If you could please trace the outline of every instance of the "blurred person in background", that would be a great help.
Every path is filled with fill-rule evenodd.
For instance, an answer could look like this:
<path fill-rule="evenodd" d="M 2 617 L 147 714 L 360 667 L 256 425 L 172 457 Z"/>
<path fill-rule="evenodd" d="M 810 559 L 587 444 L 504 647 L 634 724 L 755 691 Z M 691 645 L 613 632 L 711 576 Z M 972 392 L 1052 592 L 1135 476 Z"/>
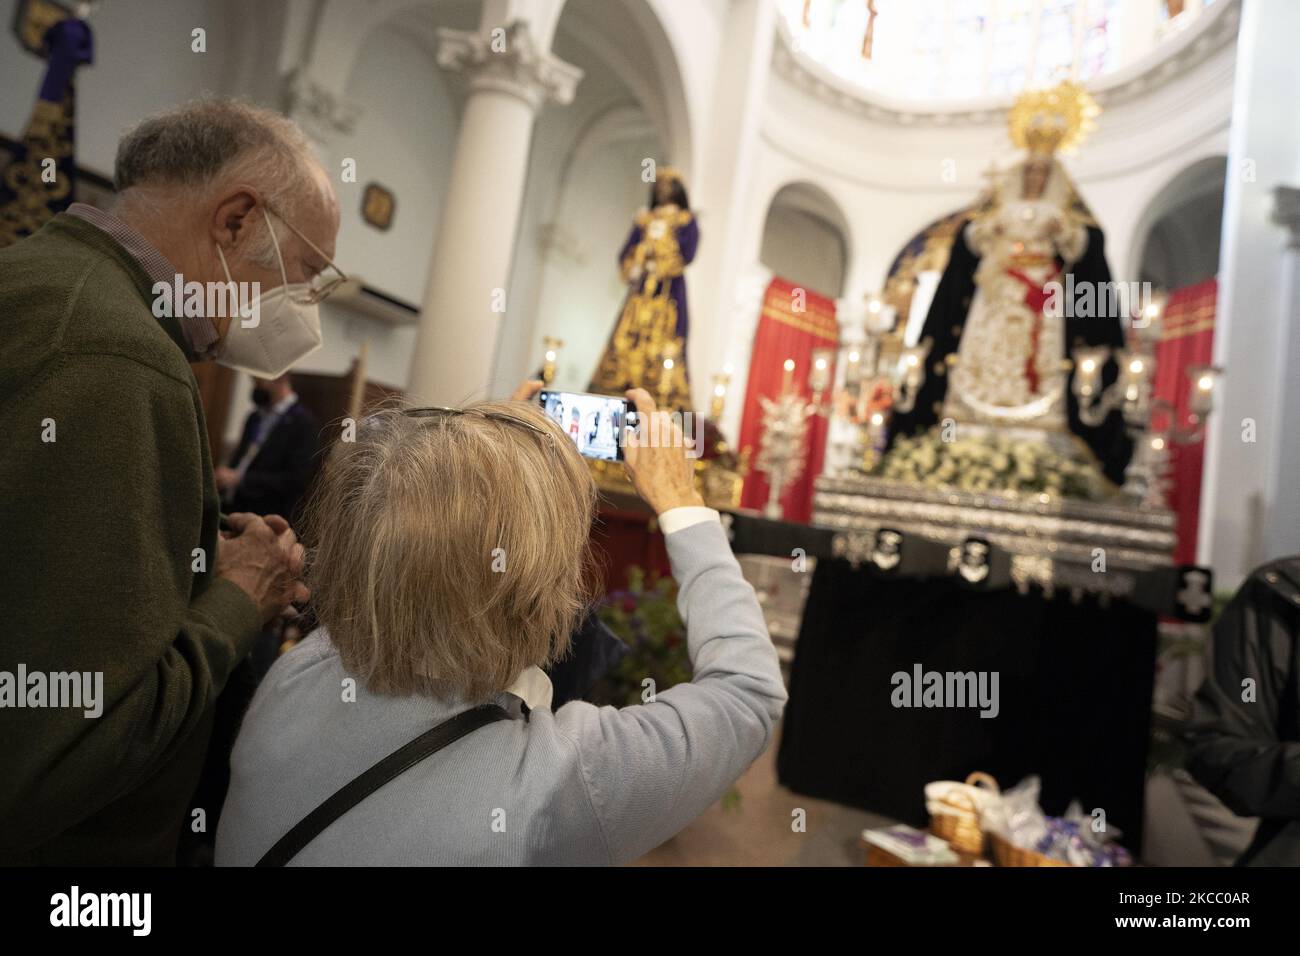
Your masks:
<path fill-rule="evenodd" d="M 280 515 L 293 522 L 299 503 L 311 480 L 319 447 L 319 423 L 294 392 L 290 377 L 287 373 L 274 378 L 255 378 L 251 397 L 255 407 L 248 415 L 238 444 L 230 456 L 229 465 L 215 469 L 216 484 L 229 511 Z"/>

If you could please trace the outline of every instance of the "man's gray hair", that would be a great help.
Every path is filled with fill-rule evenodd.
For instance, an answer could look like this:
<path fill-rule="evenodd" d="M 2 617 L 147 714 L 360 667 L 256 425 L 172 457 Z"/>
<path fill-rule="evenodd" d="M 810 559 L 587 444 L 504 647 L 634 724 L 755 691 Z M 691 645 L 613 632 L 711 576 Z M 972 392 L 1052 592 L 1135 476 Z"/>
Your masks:
<path fill-rule="evenodd" d="M 308 140 L 296 123 L 276 112 L 233 99 L 211 98 L 194 101 L 142 121 L 119 142 L 113 181 L 119 194 L 128 190 L 179 187 L 202 189 L 242 181 L 258 188 L 269 205 L 290 215 L 304 199 L 321 190 L 312 173 L 319 166 Z"/>

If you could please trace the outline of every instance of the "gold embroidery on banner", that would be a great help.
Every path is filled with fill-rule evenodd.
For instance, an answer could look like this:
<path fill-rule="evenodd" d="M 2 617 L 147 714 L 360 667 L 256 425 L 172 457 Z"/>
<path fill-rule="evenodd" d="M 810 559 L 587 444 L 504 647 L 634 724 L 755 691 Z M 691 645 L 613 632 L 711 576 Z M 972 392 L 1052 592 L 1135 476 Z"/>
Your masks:
<path fill-rule="evenodd" d="M 1215 326 L 1214 317 L 1194 322 L 1180 324 L 1162 329 L 1161 341 L 1166 341 L 1200 333 L 1204 331 L 1213 330 Z"/>
<path fill-rule="evenodd" d="M 815 323 L 791 314 L 769 306 L 765 306 L 762 311 L 763 315 L 774 320 L 831 342 L 838 342 L 837 328 L 832 324 L 833 331 L 829 331 L 824 324 Z"/>

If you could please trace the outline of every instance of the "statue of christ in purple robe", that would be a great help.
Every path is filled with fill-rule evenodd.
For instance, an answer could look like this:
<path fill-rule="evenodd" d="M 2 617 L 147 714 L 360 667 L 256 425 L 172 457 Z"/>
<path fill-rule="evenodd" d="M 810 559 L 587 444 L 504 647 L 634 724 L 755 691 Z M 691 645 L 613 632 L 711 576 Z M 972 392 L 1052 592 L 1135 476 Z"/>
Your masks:
<path fill-rule="evenodd" d="M 700 234 L 679 174 L 670 167 L 661 167 L 652 188 L 650 208 L 641 210 L 619 255 L 619 265 L 628 289 L 623 309 L 588 389 L 594 392 L 622 395 L 628 388 L 641 387 L 650 392 L 661 408 L 687 410 L 691 407 L 685 354 L 689 323 L 684 268 L 694 259 Z"/>

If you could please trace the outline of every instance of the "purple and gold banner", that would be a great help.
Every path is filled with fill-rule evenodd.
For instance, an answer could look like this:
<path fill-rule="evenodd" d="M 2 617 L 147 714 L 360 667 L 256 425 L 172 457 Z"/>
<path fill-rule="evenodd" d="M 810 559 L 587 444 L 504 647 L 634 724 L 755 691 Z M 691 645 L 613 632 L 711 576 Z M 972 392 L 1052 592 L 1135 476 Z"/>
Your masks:
<path fill-rule="evenodd" d="M 75 94 L 73 80 L 76 68 L 93 60 L 93 40 L 89 27 L 83 19 L 68 17 L 50 26 L 44 37 L 44 50 L 49 62 L 29 123 L 9 160 L 0 170 L 0 248 L 36 232 L 47 221 L 74 201 L 75 175 Z"/>

